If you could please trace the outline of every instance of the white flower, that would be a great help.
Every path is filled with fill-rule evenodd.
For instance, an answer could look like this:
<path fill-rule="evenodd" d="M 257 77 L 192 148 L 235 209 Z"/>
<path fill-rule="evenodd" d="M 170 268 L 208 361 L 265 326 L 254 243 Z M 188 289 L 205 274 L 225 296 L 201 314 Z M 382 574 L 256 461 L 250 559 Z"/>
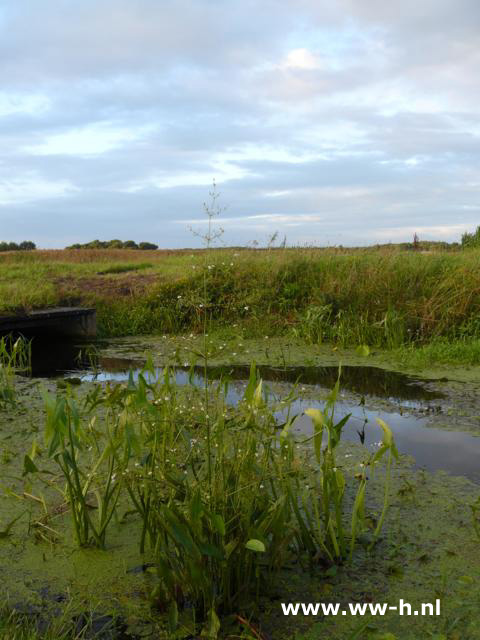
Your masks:
<path fill-rule="evenodd" d="M 244 310 L 248 311 L 249 310 L 249 306 L 244 306 Z"/>

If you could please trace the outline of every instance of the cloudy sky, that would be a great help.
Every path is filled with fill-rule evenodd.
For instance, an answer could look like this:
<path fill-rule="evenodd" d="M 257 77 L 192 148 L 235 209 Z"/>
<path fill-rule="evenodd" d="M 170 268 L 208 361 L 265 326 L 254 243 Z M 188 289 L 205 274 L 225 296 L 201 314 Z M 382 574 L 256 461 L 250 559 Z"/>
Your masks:
<path fill-rule="evenodd" d="M 219 187 L 225 245 L 264 242 L 276 231 L 291 244 L 353 245 L 410 240 L 415 231 L 423 239 L 458 240 L 462 232 L 480 225 L 480 2 L 469 0 L 211 0 L 0 0 L 0 240 L 34 240 L 40 247 L 61 247 L 74 242 L 115 238 L 154 241 L 162 247 L 198 246 L 188 227 L 203 228 L 203 205 L 214 177 Z"/>

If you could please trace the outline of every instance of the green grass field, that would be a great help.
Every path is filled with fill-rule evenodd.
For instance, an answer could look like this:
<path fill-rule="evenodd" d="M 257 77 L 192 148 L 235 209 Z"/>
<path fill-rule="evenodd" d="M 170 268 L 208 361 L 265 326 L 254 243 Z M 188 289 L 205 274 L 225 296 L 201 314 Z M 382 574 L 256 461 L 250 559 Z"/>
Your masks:
<path fill-rule="evenodd" d="M 418 363 L 438 361 L 474 364 L 479 361 L 480 317 L 480 250 L 414 252 L 393 247 L 374 249 L 280 249 L 262 250 L 242 249 L 157 251 L 107 250 L 73 250 L 10 252 L 0 255 L 0 314 L 18 313 L 37 308 L 66 305 L 92 305 L 97 307 L 99 335 L 105 337 L 139 334 L 177 333 L 200 330 L 206 312 L 210 331 L 235 324 L 240 324 L 248 337 L 292 333 L 310 343 L 326 342 L 343 346 L 365 345 L 398 351 L 399 357 L 416 359 Z M 208 304 L 200 306 L 206 291 Z"/>

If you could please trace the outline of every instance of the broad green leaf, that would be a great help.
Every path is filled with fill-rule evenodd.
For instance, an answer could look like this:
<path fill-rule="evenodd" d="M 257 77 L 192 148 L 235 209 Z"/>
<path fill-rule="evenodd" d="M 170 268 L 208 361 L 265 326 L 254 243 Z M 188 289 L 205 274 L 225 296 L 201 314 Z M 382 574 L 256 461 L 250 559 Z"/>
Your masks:
<path fill-rule="evenodd" d="M 351 413 L 349 413 L 341 419 L 338 423 L 333 426 L 333 438 L 332 445 L 335 446 L 340 442 L 342 429 L 351 417 Z"/>
<path fill-rule="evenodd" d="M 175 541 L 187 551 L 193 555 L 199 557 L 200 554 L 198 548 L 193 540 L 186 524 L 180 522 L 175 513 L 169 507 L 164 507 L 163 512 L 168 525 L 171 525 L 166 527 L 167 531 Z"/>
<path fill-rule="evenodd" d="M 254 393 L 253 402 L 254 406 L 258 408 L 261 406 L 262 402 L 262 381 L 261 379 L 257 386 Z"/>
<path fill-rule="evenodd" d="M 220 514 L 214 514 L 211 516 L 212 524 L 215 530 L 223 536 L 225 536 L 226 531 L 225 524 L 224 520 Z"/>
<path fill-rule="evenodd" d="M 255 539 L 251 539 L 245 544 L 245 548 L 252 551 L 262 553 L 266 551 L 266 549 L 264 543 L 259 540 Z"/>
<path fill-rule="evenodd" d="M 393 433 L 388 425 L 381 419 L 377 417 L 376 421 L 383 430 L 383 444 L 385 448 L 389 448 L 391 451 L 393 456 L 398 460 L 398 451 L 395 444 L 394 440 Z"/>
<path fill-rule="evenodd" d="M 255 390 L 257 377 L 256 372 L 256 365 L 254 361 L 252 361 L 250 368 L 249 381 L 244 393 L 244 399 L 248 404 L 252 402 Z"/>
<path fill-rule="evenodd" d="M 305 414 L 309 416 L 312 420 L 314 428 L 314 447 L 316 459 L 319 464 L 321 459 L 321 451 L 322 439 L 324 424 L 324 416 L 323 412 L 318 409 L 312 409 L 314 408 L 305 410 Z"/>
<path fill-rule="evenodd" d="M 25 455 L 24 458 L 24 464 L 22 476 L 25 476 L 30 473 L 37 473 L 39 470 L 29 455 Z"/>

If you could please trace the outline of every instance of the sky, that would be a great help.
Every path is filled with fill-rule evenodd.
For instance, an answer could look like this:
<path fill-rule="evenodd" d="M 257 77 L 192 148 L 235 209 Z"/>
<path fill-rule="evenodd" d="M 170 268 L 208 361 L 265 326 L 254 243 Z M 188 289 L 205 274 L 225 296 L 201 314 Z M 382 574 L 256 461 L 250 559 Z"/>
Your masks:
<path fill-rule="evenodd" d="M 0 0 L 0 241 L 32 240 L 41 248 L 58 248 L 99 238 L 156 242 L 161 248 L 199 246 L 206 226 L 205 203 L 216 180 L 224 245 L 265 245 L 275 232 L 290 245 L 364 245 L 411 240 L 415 231 L 421 239 L 454 241 L 480 224 L 480 2 L 476 0 L 241 0 Z"/>

